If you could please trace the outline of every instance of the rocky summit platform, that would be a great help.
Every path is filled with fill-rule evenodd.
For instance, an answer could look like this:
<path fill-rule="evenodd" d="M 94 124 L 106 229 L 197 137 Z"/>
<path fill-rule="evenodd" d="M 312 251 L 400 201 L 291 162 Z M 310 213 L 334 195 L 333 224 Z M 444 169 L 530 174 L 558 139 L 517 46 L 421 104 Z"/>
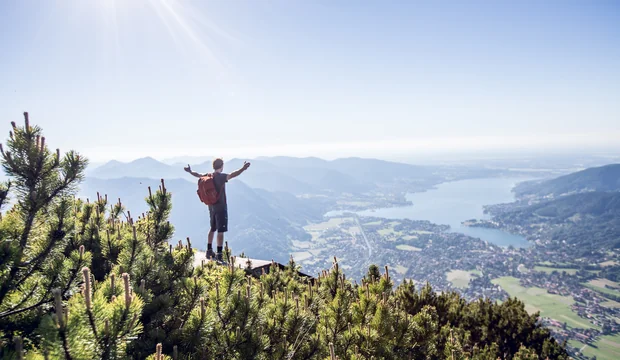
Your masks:
<path fill-rule="evenodd" d="M 241 269 L 248 269 L 253 275 L 259 276 L 263 273 L 269 273 L 272 264 L 272 260 L 266 260 L 249 258 L 245 258 L 237 257 L 235 262 L 235 266 Z M 194 263 L 195 266 L 199 266 L 202 264 L 202 260 L 208 261 L 206 257 L 206 252 L 198 250 L 195 252 Z M 278 262 L 274 262 L 278 268 L 283 269 L 285 268 L 285 265 Z M 313 277 L 302 272 L 298 272 L 301 276 L 313 279 Z"/>

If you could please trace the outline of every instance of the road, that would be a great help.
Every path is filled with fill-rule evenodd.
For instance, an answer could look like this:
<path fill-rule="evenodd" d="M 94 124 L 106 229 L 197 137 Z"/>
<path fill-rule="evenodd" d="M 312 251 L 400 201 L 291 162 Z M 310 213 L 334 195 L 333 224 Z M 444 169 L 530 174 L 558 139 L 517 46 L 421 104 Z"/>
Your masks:
<path fill-rule="evenodd" d="M 368 239 L 361 224 L 360 225 L 359 219 L 357 215 L 355 215 L 355 220 L 362 235 L 362 236 L 366 243 L 366 245 L 368 249 L 368 259 L 369 261 L 372 255 L 372 247 Z"/>

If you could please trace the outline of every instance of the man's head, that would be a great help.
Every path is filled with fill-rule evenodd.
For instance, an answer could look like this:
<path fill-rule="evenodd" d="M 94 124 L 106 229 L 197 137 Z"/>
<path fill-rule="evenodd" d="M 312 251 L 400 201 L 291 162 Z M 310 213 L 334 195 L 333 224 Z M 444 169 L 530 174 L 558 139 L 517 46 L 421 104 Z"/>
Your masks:
<path fill-rule="evenodd" d="M 223 161 L 221 158 L 216 158 L 213 162 L 213 169 L 216 171 L 222 171 L 223 169 L 224 162 Z"/>

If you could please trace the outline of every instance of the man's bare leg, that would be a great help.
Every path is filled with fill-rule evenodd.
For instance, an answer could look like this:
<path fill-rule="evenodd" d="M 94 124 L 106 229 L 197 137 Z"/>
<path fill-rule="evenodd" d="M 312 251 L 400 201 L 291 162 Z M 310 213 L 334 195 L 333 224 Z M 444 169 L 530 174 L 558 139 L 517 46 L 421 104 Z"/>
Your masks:
<path fill-rule="evenodd" d="M 214 237 L 215 232 L 214 231 L 210 231 L 208 234 L 208 245 L 211 245 L 207 247 L 212 247 L 212 245 Z"/>
<path fill-rule="evenodd" d="M 223 260 L 223 255 L 222 255 L 224 239 L 224 233 L 222 232 L 218 232 L 217 237 L 217 255 L 216 255 L 218 260 Z"/>
<path fill-rule="evenodd" d="M 214 231 L 210 231 L 208 234 L 207 254 L 207 258 L 210 258 L 214 253 L 212 247 L 212 245 L 214 237 Z"/>
<path fill-rule="evenodd" d="M 224 233 L 222 232 L 218 232 L 217 237 L 217 244 L 218 248 L 219 248 L 223 247 L 224 239 Z"/>

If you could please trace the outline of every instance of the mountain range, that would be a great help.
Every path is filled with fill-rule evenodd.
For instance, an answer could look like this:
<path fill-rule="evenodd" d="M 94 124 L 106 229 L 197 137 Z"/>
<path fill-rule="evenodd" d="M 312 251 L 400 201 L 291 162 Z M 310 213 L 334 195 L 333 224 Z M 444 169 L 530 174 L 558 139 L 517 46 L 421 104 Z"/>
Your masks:
<path fill-rule="evenodd" d="M 603 166 L 588 168 L 584 170 L 572 173 L 549 180 L 536 182 L 524 182 L 515 187 L 515 194 L 519 197 L 556 197 L 575 193 L 591 191 L 601 191 L 605 192 L 616 191 L 620 191 L 620 164 L 611 164 Z"/>
<path fill-rule="evenodd" d="M 522 183 L 516 186 L 514 190 L 520 200 L 511 204 L 501 204 L 489 207 L 494 215 L 494 219 L 509 228 L 521 228 L 536 238 L 553 240 L 579 250 L 575 252 L 591 252 L 593 248 L 601 251 L 620 248 L 620 164 L 612 164 L 603 166 L 590 168 L 552 179 L 543 181 Z"/>
<path fill-rule="evenodd" d="M 584 253 L 590 252 L 594 249 L 601 251 L 620 248 L 620 192 L 588 192 L 568 195 L 498 214 L 495 219 L 508 226 L 518 226 L 526 228 L 538 238 L 556 241 L 575 248 Z M 563 249 L 568 252 L 568 247 Z"/>
<path fill-rule="evenodd" d="M 273 191 L 287 192 L 296 195 L 326 193 L 363 193 L 376 189 L 381 185 L 405 179 L 409 181 L 422 181 L 428 183 L 441 183 L 442 177 L 434 174 L 436 168 L 419 166 L 373 159 L 349 158 L 330 161 L 317 158 L 262 157 L 251 160 L 251 170 L 243 174 L 243 181 L 250 187 Z M 127 163 L 111 161 L 88 171 L 86 176 L 103 179 L 111 179 L 127 177 L 161 179 L 185 179 L 194 182 L 195 178 L 183 171 L 183 164 L 169 165 L 147 156 Z M 224 172 L 231 172 L 241 167 L 244 161 L 240 159 L 232 159 L 225 162 Z M 192 165 L 192 170 L 203 173 L 212 171 L 211 161 L 207 161 Z"/>
<path fill-rule="evenodd" d="M 332 195 L 342 193 L 358 194 L 375 191 L 383 191 L 386 187 L 406 192 L 422 191 L 444 181 L 472 178 L 522 174 L 518 171 L 462 166 L 421 166 L 375 159 L 357 158 L 347 158 L 328 160 L 312 157 L 301 158 L 278 156 L 280 157 L 260 157 L 251 160 L 251 170 L 243 174 L 242 181 L 252 188 L 285 192 L 297 195 L 312 194 Z M 149 157 L 128 162 L 110 161 L 100 166 L 87 169 L 87 176 L 102 179 L 111 179 L 127 177 L 161 179 L 184 179 L 194 182 L 195 178 L 183 171 L 183 167 L 187 165 L 184 158 L 174 158 L 175 164 L 168 164 Z M 239 159 L 225 160 L 224 172 L 231 172 L 241 167 L 245 160 Z M 211 160 L 198 163 L 190 163 L 194 171 L 204 173 L 212 171 Z"/>

